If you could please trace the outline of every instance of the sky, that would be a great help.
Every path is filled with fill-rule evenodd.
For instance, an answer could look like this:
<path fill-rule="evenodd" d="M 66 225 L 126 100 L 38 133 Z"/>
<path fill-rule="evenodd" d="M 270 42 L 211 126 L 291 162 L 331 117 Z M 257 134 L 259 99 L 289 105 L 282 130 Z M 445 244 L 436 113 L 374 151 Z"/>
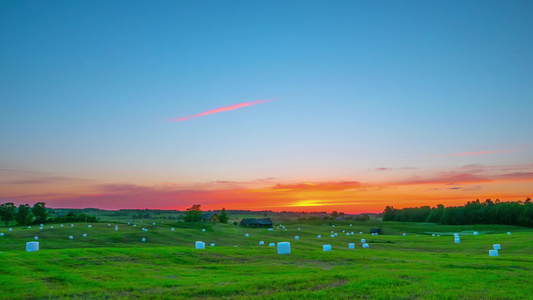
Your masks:
<path fill-rule="evenodd" d="M 533 1 L 121 1 L 24 1 L 0 0 L 0 201 L 18 204 L 44 202 L 51 208 L 152 209 L 184 209 L 199 203 L 204 210 L 233 209 L 288 211 L 341 211 L 347 213 L 381 212 L 388 205 L 398 208 L 440 204 L 454 206 L 478 199 L 523 200 L 533 193 Z"/>

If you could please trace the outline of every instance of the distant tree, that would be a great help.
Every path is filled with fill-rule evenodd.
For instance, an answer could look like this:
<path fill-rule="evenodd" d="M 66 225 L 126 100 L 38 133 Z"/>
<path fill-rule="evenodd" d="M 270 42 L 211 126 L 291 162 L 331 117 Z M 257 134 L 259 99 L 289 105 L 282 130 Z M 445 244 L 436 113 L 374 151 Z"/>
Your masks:
<path fill-rule="evenodd" d="M 202 211 L 200 207 L 202 205 L 198 205 L 196 204 L 186 210 L 184 218 L 185 223 L 186 222 L 197 222 L 201 221 L 202 215 Z"/>
<path fill-rule="evenodd" d="M 331 211 L 333 212 L 329 215 L 334 219 L 337 219 L 335 218 L 339 217 L 339 213 L 336 211 Z"/>
<path fill-rule="evenodd" d="M 223 223 L 228 223 L 229 218 L 226 212 L 225 208 L 223 208 L 219 217 L 220 222 Z"/>
<path fill-rule="evenodd" d="M 41 223 L 46 222 L 47 218 L 48 218 L 48 214 L 46 210 L 45 203 L 43 202 L 37 202 L 32 208 L 32 212 L 36 219 L 35 220 L 36 222 Z"/>
<path fill-rule="evenodd" d="M 0 217 L 7 227 L 9 224 L 9 222 L 13 220 L 15 216 L 15 207 L 14 203 L 10 202 L 8 202 L 0 205 Z"/>
<path fill-rule="evenodd" d="M 27 204 L 22 204 L 18 206 L 18 211 L 15 218 L 18 224 L 26 226 L 26 225 L 31 223 L 32 216 L 31 215 L 31 209 L 29 205 Z"/>

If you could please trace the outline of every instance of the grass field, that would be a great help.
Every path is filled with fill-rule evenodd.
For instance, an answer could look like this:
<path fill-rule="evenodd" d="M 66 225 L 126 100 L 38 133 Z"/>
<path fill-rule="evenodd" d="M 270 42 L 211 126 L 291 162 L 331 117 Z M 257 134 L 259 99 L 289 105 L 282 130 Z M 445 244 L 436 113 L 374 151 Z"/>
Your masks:
<path fill-rule="evenodd" d="M 5 227 L 0 227 L 4 235 L 0 239 L 0 299 L 57 298 L 92 299 L 175 298 L 317 299 L 351 299 L 355 298 L 400 299 L 428 298 L 433 299 L 524 299 L 532 297 L 533 229 L 499 225 L 446 226 L 432 224 L 380 222 L 385 234 L 373 237 L 367 232 L 377 223 L 335 222 L 335 228 L 324 222 L 284 223 L 286 230 L 249 229 L 227 224 L 193 224 L 182 226 L 166 221 L 155 225 L 137 222 L 135 227 L 120 223 L 96 223 L 87 229 L 82 222 L 71 225 L 47 224 L 42 231 L 36 225 L 29 229 L 14 226 L 11 232 Z M 278 255 L 276 249 L 267 245 L 283 241 L 291 241 L 291 255 Z M 25 252 L 25 242 L 34 240 L 34 236 L 38 236 L 41 250 L 37 252 Z M 488 252 L 496 242 L 502 246 L 499 257 L 489 257 Z M 206 242 L 206 250 L 194 249 L 195 240 Z M 453 236 L 456 231 L 461 234 L 461 244 L 455 244 Z M 331 244 L 333 252 L 322 252 L 323 244 Z M 370 249 L 361 248 L 361 237 L 369 243 Z M 348 249 L 348 243 L 355 243 L 356 249 Z M 332 230 L 339 234 L 334 238 L 329 237 Z M 478 231 L 481 235 L 473 236 L 472 231 Z M 264 241 L 266 245 L 260 246 L 258 241 Z M 146 243 L 140 242 L 143 237 L 147 239 Z M 140 231 L 144 226 L 148 232 Z"/>

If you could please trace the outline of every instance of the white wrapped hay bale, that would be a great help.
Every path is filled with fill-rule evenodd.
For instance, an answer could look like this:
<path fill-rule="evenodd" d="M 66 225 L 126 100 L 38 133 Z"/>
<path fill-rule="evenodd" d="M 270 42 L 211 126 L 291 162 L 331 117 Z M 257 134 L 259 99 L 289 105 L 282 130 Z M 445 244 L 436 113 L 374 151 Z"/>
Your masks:
<path fill-rule="evenodd" d="M 41 224 L 40 223 L 40 227 L 43 227 L 45 225 Z"/>
<path fill-rule="evenodd" d="M 473 232 L 473 235 L 478 235 L 478 232 Z"/>
<path fill-rule="evenodd" d="M 494 250 L 501 250 L 501 245 L 499 244 L 494 244 L 493 247 Z"/>
<path fill-rule="evenodd" d="M 44 228 L 42 227 L 38 228 L 41 230 Z"/>
<path fill-rule="evenodd" d="M 334 238 L 336 236 L 333 234 L 332 233 L 331 238 Z"/>
<path fill-rule="evenodd" d="M 334 234 L 334 231 L 331 231 L 331 234 Z"/>
<path fill-rule="evenodd" d="M 278 254 L 284 254 L 282 255 L 289 254 L 290 254 L 291 249 L 290 244 L 289 242 L 279 242 L 277 245 Z"/>
<path fill-rule="evenodd" d="M 333 234 L 336 236 L 338 236 L 338 233 Z"/>
<path fill-rule="evenodd" d="M 87 237 L 87 234 L 85 233 L 84 232 L 83 237 Z"/>
<path fill-rule="evenodd" d="M 346 233 L 347 236 L 351 235 L 349 234 L 351 233 Z"/>
<path fill-rule="evenodd" d="M 507 235 L 511 235 L 511 232 L 507 232 Z"/>
<path fill-rule="evenodd" d="M 65 225 L 61 224 L 60 227 L 63 227 Z"/>
<path fill-rule="evenodd" d="M 354 232 L 351 232 L 351 235 L 354 235 Z"/>
<path fill-rule="evenodd" d="M 366 243 L 366 239 L 361 239 L 361 243 Z"/>
<path fill-rule="evenodd" d="M 69 239 L 72 240 L 73 238 L 73 236 L 69 236 Z"/>
<path fill-rule="evenodd" d="M 259 244 L 260 245 L 264 245 L 264 241 L 260 241 Z"/>
<path fill-rule="evenodd" d="M 323 245 L 323 251 L 331 251 L 332 250 L 331 245 Z"/>
<path fill-rule="evenodd" d="M 351 227 L 352 227 L 352 224 L 348 225 Z"/>
<path fill-rule="evenodd" d="M 0 236 L 4 236 L 4 233 L 0 233 Z"/>
<path fill-rule="evenodd" d="M 353 243 L 349 243 L 349 249 L 355 249 L 355 244 Z"/>
<path fill-rule="evenodd" d="M 136 227 L 136 224 L 134 224 L 133 227 Z"/>
<path fill-rule="evenodd" d="M 317 238 L 321 238 L 321 235 L 317 235 Z"/>
<path fill-rule="evenodd" d="M 403 233 L 403 236 L 406 236 L 406 233 Z"/>
<path fill-rule="evenodd" d="M 118 231 L 118 228 L 115 228 L 115 231 Z"/>
<path fill-rule="evenodd" d="M 109 227 L 112 225 L 110 224 L 106 225 Z"/>
<path fill-rule="evenodd" d="M 300 230 L 300 228 L 297 229 Z"/>
<path fill-rule="evenodd" d="M 371 233 L 372 236 L 374 236 L 374 233 Z"/>
<path fill-rule="evenodd" d="M 115 228 L 118 228 L 118 225 L 116 225 Z"/>
<path fill-rule="evenodd" d="M 345 230 L 341 231 L 344 233 L 345 233 Z"/>
<path fill-rule="evenodd" d="M 39 251 L 39 242 L 27 242 L 26 245 L 26 251 L 28 252 L 32 252 Z"/>
<path fill-rule="evenodd" d="M 88 228 L 92 228 L 92 225 L 88 225 Z"/>
<path fill-rule="evenodd" d="M 249 234 L 247 233 L 246 232 L 245 237 L 249 237 Z"/>
<path fill-rule="evenodd" d="M 36 236 L 35 235 L 34 240 L 38 240 L 38 236 Z"/>
<path fill-rule="evenodd" d="M 435 236 L 435 234 L 432 234 L 432 236 Z"/>
<path fill-rule="evenodd" d="M 205 232 L 207 230 L 203 229 L 202 228 L 202 232 Z"/>
<path fill-rule="evenodd" d="M 205 249 L 205 243 L 200 241 L 196 241 L 195 248 L 198 249 Z"/>
<path fill-rule="evenodd" d="M 275 243 L 270 243 L 269 246 L 271 247 L 275 247 Z"/>
<path fill-rule="evenodd" d="M 12 231 L 12 228 L 9 228 L 8 231 Z"/>
<path fill-rule="evenodd" d="M 455 238 L 455 242 L 454 240 L 455 243 L 460 243 L 460 238 Z"/>
<path fill-rule="evenodd" d="M 71 224 L 71 227 L 74 227 L 74 224 Z"/>
<path fill-rule="evenodd" d="M 369 248 L 369 245 L 366 243 L 365 243 L 361 245 L 363 246 L 361 247 L 365 248 Z"/>
<path fill-rule="evenodd" d="M 142 242 L 146 242 L 146 238 L 142 238 L 141 240 Z"/>
<path fill-rule="evenodd" d="M 156 225 L 156 223 L 153 223 L 153 225 Z"/>
<path fill-rule="evenodd" d="M 213 247 L 216 245 L 213 243 L 212 242 L 210 246 Z"/>
<path fill-rule="evenodd" d="M 273 231 L 275 229 L 271 228 L 268 228 L 268 231 Z"/>
<path fill-rule="evenodd" d="M 335 226 L 336 225 L 332 225 L 333 229 Z"/>
<path fill-rule="evenodd" d="M 299 236 L 295 236 L 295 240 L 298 240 L 299 238 Z"/>
<path fill-rule="evenodd" d="M 52 229 L 55 227 L 51 226 L 49 227 Z M 11 230 L 11 229 L 10 228 L 10 230 Z"/>
<path fill-rule="evenodd" d="M 28 226 L 28 229 L 31 229 L 31 226 Z"/>
<path fill-rule="evenodd" d="M 361 234 L 363 234 L 363 232 L 358 233 Z"/>
<path fill-rule="evenodd" d="M 489 250 L 489 256 L 494 257 L 495 257 L 499 256 L 498 250 Z"/>
<path fill-rule="evenodd" d="M 174 231 L 176 229 L 172 228 L 171 227 L 171 231 Z"/>

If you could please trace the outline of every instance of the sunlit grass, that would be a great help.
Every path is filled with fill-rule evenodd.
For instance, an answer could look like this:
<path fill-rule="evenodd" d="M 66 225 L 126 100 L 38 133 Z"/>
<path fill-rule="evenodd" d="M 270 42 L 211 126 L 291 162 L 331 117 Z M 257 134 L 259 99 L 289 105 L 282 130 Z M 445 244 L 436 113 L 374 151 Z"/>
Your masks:
<path fill-rule="evenodd" d="M 383 223 L 383 229 L 392 234 L 370 236 L 366 227 L 373 225 L 354 222 L 351 228 L 348 223 L 337 224 L 335 228 L 321 222 L 309 224 L 285 224 L 287 230 L 253 229 L 224 224 L 207 227 L 200 224 L 180 228 L 171 224 L 131 226 L 121 225 L 117 231 L 103 223 L 93 224 L 93 228 L 85 228 L 82 223 L 64 227 L 23 229 L 17 226 L 9 233 L 1 227 L 6 236 L 0 238 L 0 288 L 4 299 L 45 298 L 97 298 L 120 299 L 143 298 L 175 298 L 318 299 L 351 299 L 355 298 L 398 299 L 426 298 L 435 299 L 480 298 L 528 298 L 531 292 L 533 259 L 530 254 L 533 244 L 532 229 L 503 226 L 442 226 L 430 224 Z M 460 244 L 455 244 L 452 236 L 433 237 L 422 232 L 458 232 L 484 229 L 493 234 L 463 235 Z M 292 254 L 278 256 L 275 247 L 268 247 L 269 242 L 291 241 Z M 35 235 L 39 235 L 40 251 L 32 253 L 24 252 L 25 241 L 33 241 Z M 499 257 L 489 257 L 488 252 L 496 242 L 503 246 Z M 205 250 L 194 250 L 195 240 L 203 240 L 207 246 Z M 370 245 L 370 249 L 361 249 L 360 238 L 365 238 Z M 332 244 L 333 252 L 322 252 L 322 244 Z M 348 242 L 356 243 L 356 250 L 348 250 Z M 338 233 L 338 237 L 329 238 L 331 229 Z M 147 237 L 147 243 L 141 243 L 141 237 Z M 348 236 L 342 230 L 356 233 Z M 75 235 L 75 240 L 69 240 L 68 235 Z M 141 232 L 142 227 L 148 228 L 149 232 Z M 86 232 L 89 236 L 84 239 L 81 235 Z M 266 246 L 258 246 L 262 239 Z"/>

